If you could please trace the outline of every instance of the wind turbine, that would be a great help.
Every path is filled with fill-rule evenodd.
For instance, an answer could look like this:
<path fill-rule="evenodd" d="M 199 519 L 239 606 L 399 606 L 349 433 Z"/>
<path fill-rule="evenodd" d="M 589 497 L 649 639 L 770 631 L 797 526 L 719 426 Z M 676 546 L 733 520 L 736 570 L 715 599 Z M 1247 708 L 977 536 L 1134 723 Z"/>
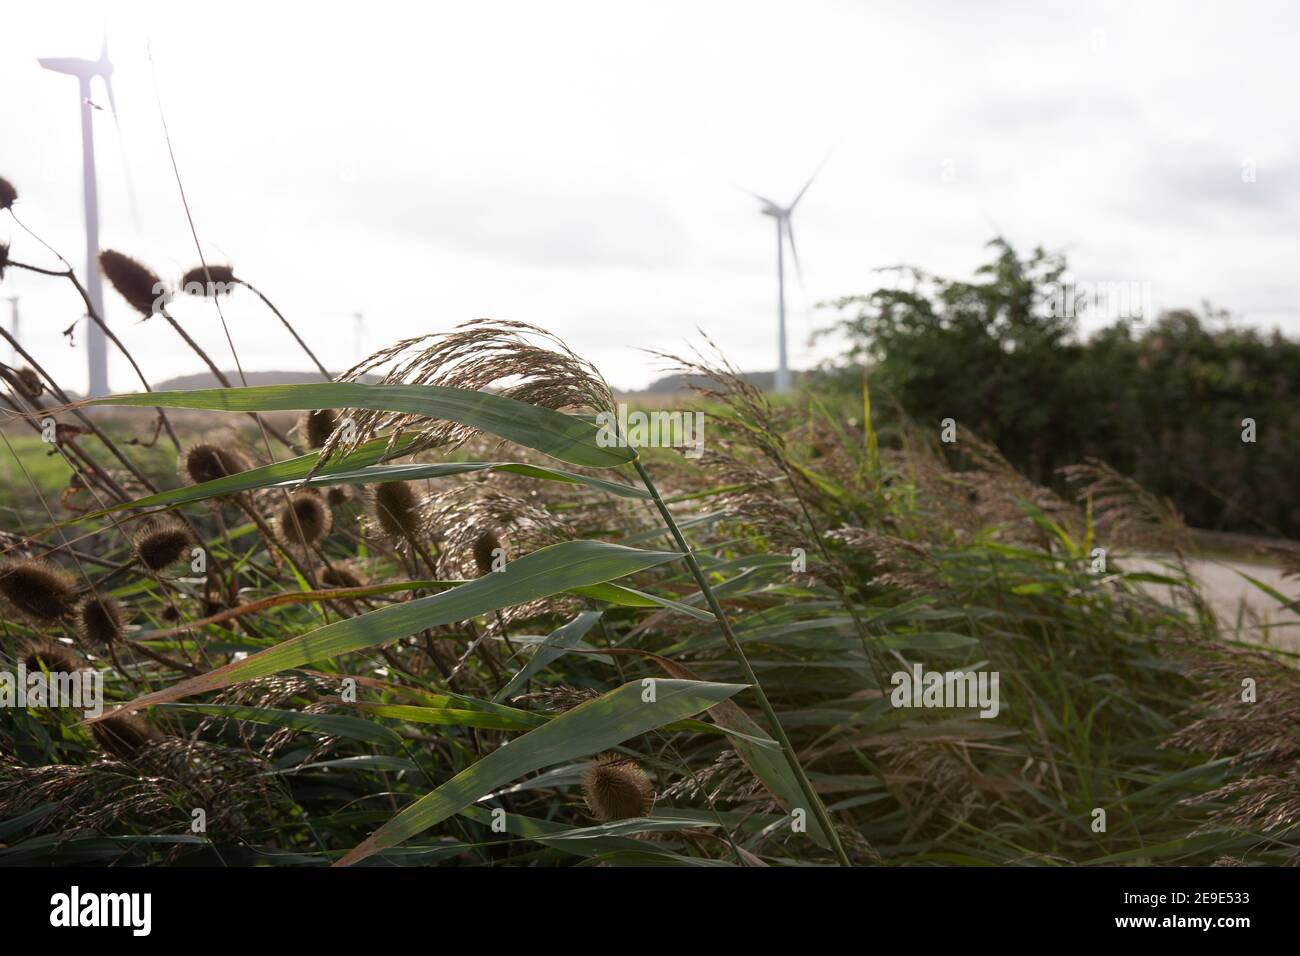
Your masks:
<path fill-rule="evenodd" d="M 755 193 L 749 193 L 763 204 L 760 212 L 775 219 L 777 233 L 778 311 L 778 366 L 775 377 L 774 388 L 777 393 L 789 393 L 791 386 L 791 377 L 788 365 L 784 287 L 784 247 L 788 238 L 792 258 L 801 283 L 802 274 L 791 224 L 791 215 L 825 164 L 824 160 L 789 205 L 784 207 L 769 199 Z"/>
<path fill-rule="evenodd" d="M 85 283 L 89 299 L 97 315 L 104 318 L 102 286 L 98 265 L 98 204 L 92 117 L 92 109 L 98 109 L 90 99 L 91 80 L 97 75 L 103 78 L 109 102 L 115 121 L 117 116 L 111 81 L 113 67 L 108 58 L 107 41 L 105 36 L 98 61 L 75 58 L 42 58 L 37 60 L 43 68 L 77 77 L 79 84 L 83 148 L 83 173 L 87 261 Z M 88 370 L 88 393 L 91 398 L 108 394 L 106 340 L 97 322 L 89 321 L 87 336 Z"/>

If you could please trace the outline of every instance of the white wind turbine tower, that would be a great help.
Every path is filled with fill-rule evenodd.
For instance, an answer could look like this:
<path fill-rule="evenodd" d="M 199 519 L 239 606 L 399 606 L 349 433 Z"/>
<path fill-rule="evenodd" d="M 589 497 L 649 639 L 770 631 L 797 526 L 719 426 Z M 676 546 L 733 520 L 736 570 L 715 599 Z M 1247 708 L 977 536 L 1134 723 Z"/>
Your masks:
<path fill-rule="evenodd" d="M 88 296 L 97 314 L 104 318 L 101 276 L 98 267 L 98 204 L 92 117 L 92 109 L 96 109 L 90 98 L 91 81 L 96 75 L 103 78 L 110 106 L 115 120 L 117 116 L 111 83 L 112 65 L 108 58 L 106 36 L 99 59 L 95 61 L 76 58 L 42 58 L 37 61 L 43 68 L 78 77 L 83 147 L 83 173 L 87 262 L 85 280 Z M 108 394 L 106 343 L 104 333 L 94 321 L 88 321 L 87 341 L 88 363 L 88 393 L 92 398 Z"/>
<path fill-rule="evenodd" d="M 791 225 L 791 215 L 821 170 L 820 165 L 790 204 L 784 207 L 771 200 L 752 192 L 750 194 L 764 204 L 760 212 L 775 219 L 778 242 L 777 256 L 778 288 L 778 366 L 775 377 L 774 387 L 777 394 L 790 392 L 791 380 L 787 352 L 786 315 L 784 292 L 784 246 L 788 239 L 795 267 L 802 284 L 802 274 Z"/>

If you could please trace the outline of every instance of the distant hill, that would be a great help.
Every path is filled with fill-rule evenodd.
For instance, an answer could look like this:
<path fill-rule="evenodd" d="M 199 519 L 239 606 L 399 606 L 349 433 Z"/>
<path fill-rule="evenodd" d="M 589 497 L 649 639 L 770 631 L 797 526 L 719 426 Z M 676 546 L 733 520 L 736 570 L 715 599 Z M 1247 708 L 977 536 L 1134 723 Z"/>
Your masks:
<path fill-rule="evenodd" d="M 673 374 L 656 379 L 642 391 L 649 394 L 674 394 L 688 391 L 693 386 L 707 386 L 715 383 L 706 376 L 678 374 Z M 774 388 L 775 371 L 760 371 L 749 373 L 743 373 L 742 378 L 766 392 Z M 802 378 L 804 373 L 793 371 L 792 378 L 796 383 Z"/>
<path fill-rule="evenodd" d="M 316 383 L 325 381 L 319 372 L 305 371 L 246 371 L 244 376 L 249 386 L 288 384 Z M 220 387 L 220 383 L 209 371 L 176 377 L 160 382 L 152 383 L 155 390 L 184 390 Z M 224 373 L 232 385 L 239 386 L 242 379 L 237 371 L 225 370 Z M 365 376 L 362 380 L 368 382 L 376 382 L 376 376 Z"/>

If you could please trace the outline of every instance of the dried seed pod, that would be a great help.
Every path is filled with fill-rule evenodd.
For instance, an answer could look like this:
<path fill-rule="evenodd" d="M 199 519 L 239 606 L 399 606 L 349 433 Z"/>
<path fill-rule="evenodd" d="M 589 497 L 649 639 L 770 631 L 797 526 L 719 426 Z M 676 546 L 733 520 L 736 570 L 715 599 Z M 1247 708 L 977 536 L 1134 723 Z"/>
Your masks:
<path fill-rule="evenodd" d="M 409 483 L 400 481 L 378 483 L 374 493 L 374 514 L 380 528 L 385 535 L 394 538 L 414 538 L 419 528 L 418 500 L 414 491 Z"/>
<path fill-rule="evenodd" d="M 92 595 L 82 603 L 79 613 L 81 635 L 93 646 L 107 646 L 118 640 L 122 636 L 125 616 L 120 604 L 113 598 Z"/>
<path fill-rule="evenodd" d="M 353 568 L 343 563 L 335 563 L 321 570 L 320 577 L 321 582 L 331 588 L 348 588 L 364 586 L 365 582 L 361 575 Z"/>
<path fill-rule="evenodd" d="M 200 484 L 226 477 L 248 470 L 252 467 L 251 463 L 243 453 L 233 447 L 222 447 L 210 442 L 202 442 L 190 446 L 183 450 L 178 459 L 178 470 L 182 479 L 191 484 Z"/>
<path fill-rule="evenodd" d="M 485 531 L 476 538 L 473 544 L 473 555 L 475 563 L 480 575 L 485 575 L 495 570 L 498 553 L 504 555 L 504 550 L 500 539 L 496 532 L 489 529 Z"/>
<path fill-rule="evenodd" d="M 146 567 L 153 571 L 159 571 L 179 561 L 189 550 L 192 544 L 192 539 L 188 528 L 180 522 L 168 517 L 150 522 L 140 529 L 133 538 L 134 545 Z"/>
<path fill-rule="evenodd" d="M 349 500 L 350 496 L 345 486 L 336 486 L 328 489 L 326 496 L 327 503 L 332 507 L 338 507 L 344 504 Z"/>
<path fill-rule="evenodd" d="M 186 294 L 207 297 L 216 296 L 228 292 L 237 281 L 231 265 L 209 264 L 205 267 L 201 265 L 190 269 L 183 274 L 181 281 L 181 288 Z"/>
<path fill-rule="evenodd" d="M 309 448 L 322 448 L 339 423 L 337 413 L 334 409 L 320 409 L 306 412 L 300 422 L 300 430 L 306 437 Z"/>
<path fill-rule="evenodd" d="M 160 739 L 161 735 L 156 729 L 134 714 L 119 714 L 107 717 L 91 725 L 91 734 L 96 744 L 106 753 L 124 762 L 131 762 L 140 756 L 150 744 Z"/>
<path fill-rule="evenodd" d="M 653 803 L 654 791 L 648 777 L 634 761 L 617 753 L 607 753 L 599 756 L 588 766 L 583 777 L 583 791 L 586 802 L 593 815 L 603 822 L 643 817 L 649 813 Z"/>
<path fill-rule="evenodd" d="M 20 559 L 7 562 L 0 568 L 0 593 L 21 612 L 38 619 L 49 620 L 60 618 L 70 611 L 74 593 L 74 586 L 71 578 L 53 563 L 42 559 Z"/>
<path fill-rule="evenodd" d="M 24 396 L 30 399 L 39 398 L 45 391 L 44 383 L 38 373 L 27 365 L 17 371 L 18 385 Z"/>
<path fill-rule="evenodd" d="M 158 307 L 166 302 L 165 286 L 157 275 L 140 263 L 128 256 L 114 250 L 106 250 L 99 255 L 99 264 L 102 273 L 129 305 L 146 318 L 152 316 Z"/>
<path fill-rule="evenodd" d="M 0 210 L 11 209 L 18 196 L 16 188 L 6 179 L 0 176 Z"/>
<path fill-rule="evenodd" d="M 296 546 L 315 544 L 329 532 L 332 522 L 332 514 L 317 489 L 307 488 L 294 491 L 276 514 L 277 533 L 284 542 Z"/>
<path fill-rule="evenodd" d="M 51 639 L 27 639 L 20 647 L 18 658 L 24 665 L 29 674 L 43 669 L 52 672 L 69 673 L 80 668 L 80 662 L 74 652 L 66 646 Z"/>

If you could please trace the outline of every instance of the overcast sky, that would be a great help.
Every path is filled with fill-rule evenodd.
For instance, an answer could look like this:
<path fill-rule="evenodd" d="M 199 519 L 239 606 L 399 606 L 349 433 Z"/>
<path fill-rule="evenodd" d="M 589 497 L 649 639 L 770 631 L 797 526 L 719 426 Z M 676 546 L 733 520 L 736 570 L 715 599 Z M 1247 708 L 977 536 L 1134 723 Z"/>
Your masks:
<path fill-rule="evenodd" d="M 84 251 L 76 81 L 38 68 L 36 56 L 95 56 L 107 28 L 121 130 L 107 110 L 95 113 L 103 244 L 136 255 L 169 280 L 197 261 L 162 135 L 149 51 L 198 233 L 210 261 L 228 261 L 278 303 L 332 368 L 357 360 L 353 313 L 364 314 L 364 350 L 480 316 L 531 321 L 557 332 L 620 387 L 641 387 L 660 373 L 636 348 L 682 348 L 703 327 L 742 368 L 775 367 L 775 232 L 745 189 L 787 201 L 829 152 L 830 158 L 793 219 L 806 283 L 788 283 L 793 365 L 816 361 L 807 333 L 832 319 L 814 303 L 879 285 L 871 269 L 903 262 L 967 277 L 994 234 L 1067 252 L 1079 280 L 1148 282 L 1158 309 L 1213 301 L 1251 323 L 1300 335 L 1300 73 L 1295 3 L 753 3 L 241 3 L 41 3 L 7 4 L 0 32 L 0 170 L 19 188 L 21 218 L 81 268 Z M 0 295 L 20 295 L 26 343 L 75 389 L 85 387 L 85 360 L 58 333 L 80 313 L 78 299 L 64 284 L 10 271 Z M 237 293 L 225 310 L 245 369 L 307 368 L 283 329 L 249 295 Z M 110 289 L 105 293 L 110 320 L 155 380 L 201 369 L 159 319 L 141 325 Z M 229 352 L 212 309 L 192 301 L 178 307 L 185 326 L 229 368 Z M 18 260 L 51 262 L 4 216 L 0 234 Z M 131 388 L 130 370 L 110 350 L 113 387 Z"/>

